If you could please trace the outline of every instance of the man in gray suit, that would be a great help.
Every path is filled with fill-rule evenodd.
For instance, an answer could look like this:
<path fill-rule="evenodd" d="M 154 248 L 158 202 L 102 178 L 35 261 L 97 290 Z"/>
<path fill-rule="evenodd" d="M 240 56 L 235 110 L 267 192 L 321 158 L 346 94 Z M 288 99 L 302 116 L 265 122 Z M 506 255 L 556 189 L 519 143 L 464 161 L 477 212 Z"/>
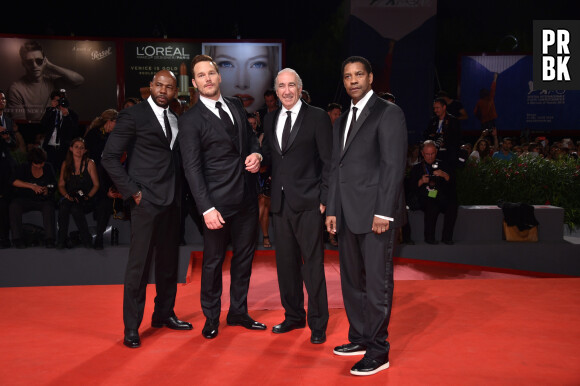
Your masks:
<path fill-rule="evenodd" d="M 150 83 L 151 96 L 145 101 L 123 111 L 119 114 L 115 128 L 108 138 L 101 161 L 113 182 L 123 197 L 132 198 L 131 213 L 131 244 L 125 278 L 123 312 L 125 328 L 124 345 L 135 349 L 141 344 L 138 332 L 143 316 L 150 263 L 155 255 L 155 279 L 157 293 L 151 327 L 166 327 L 178 330 L 191 330 L 192 325 L 177 318 L 173 310 L 177 288 L 177 266 L 178 262 L 180 182 L 177 116 L 167 106 L 177 94 L 176 76 L 169 71 L 163 70 L 158 72 Z M 121 164 L 120 160 L 125 150 L 127 154 L 126 168 Z"/>
<path fill-rule="evenodd" d="M 342 66 L 343 83 L 347 93 L 352 99 L 349 110 L 341 115 L 335 122 L 326 226 L 329 233 L 338 233 L 340 237 L 339 249 L 341 280 L 344 303 L 350 325 L 348 337 L 350 342 L 333 349 L 336 355 L 365 355 L 351 370 L 352 375 L 371 375 L 389 367 L 388 325 L 390 317 L 393 292 L 393 263 L 394 225 L 401 220 L 404 208 L 402 198 L 407 146 L 407 134 L 404 114 L 399 107 L 378 97 L 372 90 L 373 75 L 370 63 L 365 58 L 353 56 L 346 59 Z"/>

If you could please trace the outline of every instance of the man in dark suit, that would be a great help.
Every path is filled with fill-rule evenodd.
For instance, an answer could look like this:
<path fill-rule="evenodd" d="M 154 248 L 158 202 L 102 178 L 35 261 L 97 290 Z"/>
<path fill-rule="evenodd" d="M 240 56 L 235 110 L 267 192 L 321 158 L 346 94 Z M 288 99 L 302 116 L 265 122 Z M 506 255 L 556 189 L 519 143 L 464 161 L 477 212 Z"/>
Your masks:
<path fill-rule="evenodd" d="M 230 308 L 227 317 L 227 324 L 257 330 L 265 330 L 266 326 L 253 320 L 248 314 L 247 298 L 258 225 L 257 181 L 256 174 L 259 170 L 262 157 L 259 151 L 259 143 L 247 121 L 246 114 L 240 101 L 236 98 L 223 97 L 220 92 L 221 77 L 215 62 L 208 55 L 197 55 L 192 61 L 193 85 L 200 91 L 199 101 L 179 118 L 180 139 L 184 172 L 199 211 L 203 216 L 205 226 L 203 234 L 204 244 L 201 284 L 201 307 L 207 319 L 201 334 L 208 339 L 217 337 L 221 307 L 222 281 L 222 268 L 229 239 L 232 243 L 234 253 L 231 262 Z"/>
<path fill-rule="evenodd" d="M 51 100 L 50 105 L 46 110 L 41 120 L 41 125 L 44 136 L 44 140 L 42 146 L 47 154 L 47 161 L 52 164 L 55 170 L 60 170 L 63 161 L 64 161 L 69 148 L 70 141 L 74 138 L 82 135 L 79 132 L 79 121 L 77 113 L 71 109 L 68 100 L 60 101 L 67 96 L 63 90 L 54 90 L 50 96 Z"/>
<path fill-rule="evenodd" d="M 427 140 L 422 145 L 421 153 L 423 157 L 423 161 L 413 166 L 409 176 L 410 194 L 414 196 L 419 204 L 421 209 L 424 213 L 424 234 L 425 242 L 429 244 L 438 244 L 435 238 L 436 224 L 439 213 L 444 213 L 444 221 L 442 233 L 442 239 L 443 243 L 450 245 L 454 244 L 453 239 L 453 232 L 458 210 L 454 179 L 455 177 L 455 169 L 449 166 L 449 163 L 436 158 L 437 154 L 436 144 L 432 140 Z"/>
<path fill-rule="evenodd" d="M 302 80 L 294 70 L 287 68 L 279 72 L 275 81 L 275 89 L 283 106 L 274 113 L 266 115 L 263 148 L 265 159 L 272 164 L 272 189 L 270 210 L 273 214 L 276 248 L 276 257 L 278 280 L 282 304 L 285 310 L 285 321 L 273 327 L 273 333 L 285 333 L 297 328 L 305 328 L 306 314 L 304 308 L 304 283 L 308 293 L 308 324 L 311 330 L 311 343 L 318 344 L 326 342 L 326 329 L 329 317 L 324 262 L 323 227 L 328 189 L 328 180 L 332 142 L 332 129 L 329 116 L 326 112 L 301 100 Z"/>
<path fill-rule="evenodd" d="M 333 151 L 326 224 L 330 233 L 338 232 L 340 239 L 339 247 L 341 282 L 344 302 L 350 326 L 348 337 L 350 343 L 334 348 L 334 353 L 338 355 L 364 355 L 363 359 L 356 363 L 350 371 L 355 375 L 370 375 L 389 367 L 388 325 L 390 317 L 393 292 L 393 265 L 394 223 L 403 219 L 403 181 L 406 161 L 407 143 L 407 134 L 404 114 L 398 106 L 380 98 L 372 90 L 373 75 L 370 63 L 364 58 L 355 56 L 345 60 L 342 66 L 343 82 L 347 93 L 352 99 L 349 110 L 336 120 L 334 126 Z"/>
<path fill-rule="evenodd" d="M 177 116 L 167 107 L 177 93 L 176 77 L 169 71 L 163 70 L 156 73 L 150 84 L 151 95 L 146 101 L 131 108 L 122 110 L 117 119 L 115 130 L 111 133 L 104 150 L 101 162 L 116 187 L 123 197 L 132 197 L 131 212 L 131 244 L 125 278 L 123 312 L 125 328 L 124 345 L 133 348 L 141 346 L 138 330 L 143 317 L 147 285 L 151 260 L 155 259 L 155 280 L 157 293 L 151 327 L 166 327 L 178 330 L 191 330 L 191 324 L 178 319 L 173 311 L 177 288 L 178 247 L 179 239 L 179 213 L 180 191 L 178 133 Z M 125 167 L 119 162 L 125 150 L 128 154 Z"/>
<path fill-rule="evenodd" d="M 450 167 L 455 167 L 459 162 L 461 139 L 461 128 L 459 120 L 455 117 L 447 112 L 447 104 L 443 97 L 434 99 L 433 106 L 434 115 L 431 119 L 428 126 L 423 135 L 424 140 L 430 140 L 434 141 L 440 159 L 446 161 Z"/>

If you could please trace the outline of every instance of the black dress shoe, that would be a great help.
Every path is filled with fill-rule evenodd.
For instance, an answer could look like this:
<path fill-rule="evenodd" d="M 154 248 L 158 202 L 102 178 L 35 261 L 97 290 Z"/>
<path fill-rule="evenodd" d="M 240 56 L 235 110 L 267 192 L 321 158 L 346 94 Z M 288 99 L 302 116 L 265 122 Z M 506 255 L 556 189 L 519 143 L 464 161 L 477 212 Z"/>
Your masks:
<path fill-rule="evenodd" d="M 366 347 L 362 345 L 353 343 L 350 343 L 335 347 L 333 351 L 334 354 L 343 356 L 362 355 L 366 354 Z"/>
<path fill-rule="evenodd" d="M 206 338 L 207 339 L 211 339 L 215 338 L 218 334 L 219 319 L 213 319 L 207 318 L 204 326 L 202 330 L 202 336 Z"/>
<path fill-rule="evenodd" d="M 15 248 L 20 249 L 25 249 L 26 247 L 26 245 L 23 240 L 19 239 L 13 239 L 12 242 L 12 244 Z"/>
<path fill-rule="evenodd" d="M 291 331 L 295 329 L 304 328 L 306 324 L 307 323 L 303 320 L 299 322 L 293 322 L 286 320 L 283 321 L 283 322 L 277 325 L 272 328 L 272 332 L 278 334 L 285 333 Z"/>
<path fill-rule="evenodd" d="M 310 340 L 312 344 L 321 344 L 325 342 L 326 340 L 326 335 L 325 331 L 315 330 L 313 330 L 311 334 L 311 338 Z"/>
<path fill-rule="evenodd" d="M 94 245 L 94 249 L 97 250 L 103 250 L 104 248 L 104 243 L 103 236 L 97 236 L 95 239 Z"/>
<path fill-rule="evenodd" d="M 47 238 L 44 243 L 45 247 L 45 248 L 50 249 L 55 248 L 55 243 L 54 239 L 50 238 Z"/>
<path fill-rule="evenodd" d="M 447 245 L 454 245 L 454 241 L 452 240 L 442 240 L 443 243 Z"/>
<path fill-rule="evenodd" d="M 171 316 L 164 320 L 152 320 L 151 326 L 155 328 L 167 327 L 171 329 L 178 330 L 190 330 L 193 328 L 191 324 L 187 322 L 179 320 L 176 316 Z"/>
<path fill-rule="evenodd" d="M 426 239 L 425 242 L 428 244 L 435 245 L 439 244 L 437 243 L 439 242 L 433 239 Z"/>
<path fill-rule="evenodd" d="M 141 343 L 139 335 L 137 330 L 126 330 L 123 343 L 126 346 L 130 348 L 136 348 L 140 347 Z"/>
<path fill-rule="evenodd" d="M 351 368 L 350 373 L 354 375 L 363 376 L 372 375 L 377 373 L 388 368 L 389 368 L 389 361 L 387 360 L 383 362 L 375 360 L 370 358 L 365 355 L 364 357 Z"/>
<path fill-rule="evenodd" d="M 241 326 L 247 329 L 254 330 L 266 330 L 266 325 L 258 322 L 252 319 L 247 313 L 243 315 L 232 316 L 228 315 L 227 318 L 227 324 L 230 326 Z"/>

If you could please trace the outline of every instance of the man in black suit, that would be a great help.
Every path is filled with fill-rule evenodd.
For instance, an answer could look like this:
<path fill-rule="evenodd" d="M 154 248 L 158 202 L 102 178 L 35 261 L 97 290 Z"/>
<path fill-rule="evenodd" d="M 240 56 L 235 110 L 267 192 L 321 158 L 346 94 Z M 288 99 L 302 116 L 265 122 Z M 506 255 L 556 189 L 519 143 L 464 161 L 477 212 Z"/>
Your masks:
<path fill-rule="evenodd" d="M 438 244 L 435 238 L 436 224 L 439 213 L 444 213 L 444 221 L 442 233 L 442 240 L 444 244 L 453 245 L 453 232 L 458 210 L 454 179 L 455 177 L 455 168 L 451 167 L 448 162 L 436 158 L 437 154 L 437 149 L 434 141 L 428 140 L 422 144 L 421 152 L 423 157 L 423 161 L 413 166 L 409 176 L 410 194 L 414 196 L 419 204 L 421 209 L 424 213 L 424 234 L 425 242 L 429 244 Z"/>
<path fill-rule="evenodd" d="M 455 117 L 447 112 L 447 105 L 445 99 L 441 97 L 434 99 L 433 106 L 434 115 L 431 119 L 428 126 L 423 135 L 424 140 L 433 140 L 436 146 L 439 158 L 447 162 L 449 166 L 454 168 L 458 163 L 460 153 L 461 137 L 461 128 L 459 120 Z"/>
<path fill-rule="evenodd" d="M 177 116 L 167 107 L 177 93 L 176 77 L 169 71 L 163 70 L 156 73 L 150 84 L 151 95 L 146 101 L 131 108 L 122 110 L 117 119 L 117 123 L 106 144 L 101 162 L 116 187 L 123 197 L 132 197 L 131 210 L 131 244 L 125 278 L 123 312 L 125 328 L 124 345 L 133 348 L 141 346 L 138 330 L 143 317 L 147 285 L 151 260 L 155 259 L 155 280 L 157 293 L 151 327 L 166 327 L 178 330 L 191 330 L 191 324 L 178 319 L 174 312 L 177 283 L 180 190 L 178 133 Z M 121 164 L 120 160 L 125 150 L 127 154 L 126 168 Z"/>
<path fill-rule="evenodd" d="M 344 302 L 350 326 L 348 337 L 350 343 L 334 348 L 334 353 L 338 355 L 364 355 L 363 359 L 356 363 L 350 371 L 355 375 L 371 375 L 389 367 L 388 325 L 390 317 L 393 292 L 393 264 L 394 224 L 403 218 L 403 181 L 406 161 L 407 143 L 407 134 L 404 114 L 398 106 L 380 98 L 372 90 L 373 75 L 370 63 L 364 58 L 354 56 L 343 61 L 342 70 L 344 87 L 352 100 L 349 110 L 336 120 L 334 126 L 333 150 L 326 223 L 329 233 L 338 232 L 340 239 L 339 247 L 341 282 Z"/>
<path fill-rule="evenodd" d="M 328 180 L 332 142 L 332 129 L 329 116 L 326 112 L 301 100 L 302 80 L 294 70 L 287 68 L 279 72 L 275 81 L 275 90 L 283 106 L 274 113 L 266 115 L 263 148 L 265 159 L 272 163 L 272 189 L 270 210 L 273 214 L 276 248 L 276 257 L 278 280 L 282 304 L 285 310 L 285 321 L 273 327 L 273 333 L 285 333 L 297 328 L 305 328 L 306 314 L 304 307 L 303 283 L 308 291 L 308 324 L 311 330 L 311 343 L 318 344 L 326 342 L 326 329 L 329 317 L 324 262 L 323 227 L 328 189 Z"/>
<path fill-rule="evenodd" d="M 227 317 L 227 325 L 239 325 L 248 329 L 265 330 L 266 326 L 253 320 L 248 314 L 247 297 L 258 227 L 257 176 L 262 158 L 258 141 L 247 121 L 245 112 L 241 103 L 237 98 L 223 97 L 220 92 L 221 77 L 215 62 L 208 55 L 197 55 L 192 61 L 193 84 L 200 93 L 199 101 L 179 118 L 180 139 L 184 172 L 199 211 L 203 215 L 205 227 L 203 232 L 204 244 L 201 284 L 201 304 L 206 320 L 202 333 L 205 338 L 210 339 L 217 337 L 221 307 L 222 281 L 222 267 L 225 257 L 228 241 L 232 240 L 233 252 L 231 263 L 230 307 Z"/>

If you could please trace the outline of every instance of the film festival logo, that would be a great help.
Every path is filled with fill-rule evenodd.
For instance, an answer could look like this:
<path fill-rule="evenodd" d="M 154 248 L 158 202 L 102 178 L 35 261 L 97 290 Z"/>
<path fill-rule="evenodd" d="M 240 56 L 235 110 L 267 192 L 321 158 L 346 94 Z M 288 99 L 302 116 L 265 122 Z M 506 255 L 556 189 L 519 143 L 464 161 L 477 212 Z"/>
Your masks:
<path fill-rule="evenodd" d="M 580 90 L 580 20 L 557 20 L 547 21 L 533 21 L 533 64 L 534 90 Z"/>

